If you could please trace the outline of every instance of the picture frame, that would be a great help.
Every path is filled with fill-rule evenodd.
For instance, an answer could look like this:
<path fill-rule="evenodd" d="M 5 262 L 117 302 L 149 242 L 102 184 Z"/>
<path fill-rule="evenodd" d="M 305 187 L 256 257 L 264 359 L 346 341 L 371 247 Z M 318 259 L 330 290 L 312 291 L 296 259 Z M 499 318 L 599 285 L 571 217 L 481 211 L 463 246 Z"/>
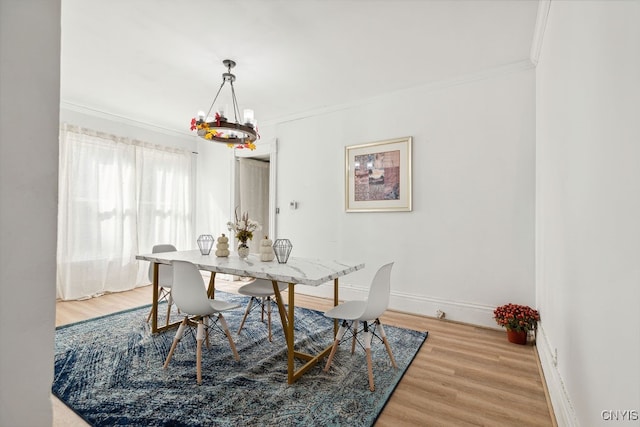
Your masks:
<path fill-rule="evenodd" d="M 345 146 L 345 212 L 379 212 L 412 211 L 412 137 L 405 137 L 349 146 Z"/>

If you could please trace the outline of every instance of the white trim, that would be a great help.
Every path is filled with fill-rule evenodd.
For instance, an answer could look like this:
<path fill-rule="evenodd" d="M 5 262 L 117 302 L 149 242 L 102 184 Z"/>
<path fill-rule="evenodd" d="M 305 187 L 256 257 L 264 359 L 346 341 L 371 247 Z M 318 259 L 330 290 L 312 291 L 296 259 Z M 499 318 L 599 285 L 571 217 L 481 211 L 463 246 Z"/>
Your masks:
<path fill-rule="evenodd" d="M 541 323 L 538 328 L 536 340 L 536 348 L 551 401 L 558 426 L 577 427 L 580 425 L 568 393 L 566 389 L 560 372 L 557 365 L 557 359 L 555 353 Z"/>
<path fill-rule="evenodd" d="M 387 97 L 392 94 L 398 94 L 411 93 L 417 90 L 437 91 L 445 88 L 474 82 L 529 69 L 535 68 L 530 59 L 524 59 L 522 60 L 483 70 L 475 73 L 415 86 L 385 93 L 371 97 L 358 100 L 352 102 L 314 109 L 283 116 L 273 119 L 262 121 L 263 125 L 268 124 L 277 124 L 330 113 L 338 111 L 350 109 L 360 106 L 367 105 Z"/>
<path fill-rule="evenodd" d="M 276 212 L 277 174 L 277 138 L 256 144 L 256 149 L 252 151 L 245 149 L 234 149 L 234 155 L 231 161 L 231 179 L 231 187 L 230 208 L 231 206 L 230 218 L 234 218 L 236 202 L 235 198 L 236 176 L 236 158 L 268 158 L 269 162 L 269 228 L 270 238 L 275 239 L 277 235 L 276 224 Z"/>
<path fill-rule="evenodd" d="M 229 221 L 233 221 L 236 215 L 236 205 L 237 207 L 236 192 L 237 183 L 236 174 L 236 168 L 237 160 L 235 153 L 230 159 L 230 176 L 229 180 L 230 184 L 229 215 Z M 235 237 L 235 233 L 229 231 L 228 235 L 230 248 L 235 248 L 237 244 Z M 233 280 L 237 280 L 237 276 L 234 276 Z M 234 153 L 236 150 L 234 149 Z"/>
<path fill-rule="evenodd" d="M 270 191 L 269 198 L 269 228 L 271 236 L 274 240 L 277 235 L 276 224 L 276 218 L 277 210 L 276 212 L 277 176 L 277 139 L 273 139 L 270 143 L 270 164 L 269 187 Z"/>
<path fill-rule="evenodd" d="M 60 101 L 60 108 L 70 111 L 98 118 L 128 125 L 166 135 L 174 137 L 186 138 L 184 137 L 198 138 L 195 134 L 189 130 L 179 131 L 167 128 L 157 125 L 128 118 L 123 116 L 72 103 L 64 101 Z"/>
<path fill-rule="evenodd" d="M 197 241 L 198 234 L 196 229 L 198 204 L 197 200 L 198 186 L 198 170 L 197 166 L 198 162 L 197 160 L 198 152 L 192 150 L 191 155 L 191 177 L 192 181 L 191 192 L 190 196 L 192 201 L 192 212 L 191 216 L 192 226 L 192 242 Z"/>
<path fill-rule="evenodd" d="M 60 132 L 66 132 L 84 135 L 88 135 L 94 137 L 112 141 L 118 143 L 148 148 L 166 152 L 184 154 L 199 154 L 196 152 L 188 149 L 154 143 L 139 139 L 122 136 L 107 132 L 100 131 L 86 127 L 76 125 L 66 122 L 60 122 Z"/>
<path fill-rule="evenodd" d="M 537 15 L 532 42 L 530 53 L 530 60 L 533 65 L 537 66 L 542 47 L 544 36 L 550 8 L 551 0 L 539 0 L 538 5 Z"/>
<path fill-rule="evenodd" d="M 392 291 L 388 309 L 435 318 L 438 310 L 444 311 L 446 319 L 500 330 L 493 318 L 494 307 L 486 305 L 462 301 L 457 301 Z M 346 283 L 340 283 L 340 300 L 362 300 L 367 297 L 368 289 Z M 331 298 L 333 294 L 333 283 L 328 283 L 317 287 L 297 285 L 296 292 L 320 297 Z"/>

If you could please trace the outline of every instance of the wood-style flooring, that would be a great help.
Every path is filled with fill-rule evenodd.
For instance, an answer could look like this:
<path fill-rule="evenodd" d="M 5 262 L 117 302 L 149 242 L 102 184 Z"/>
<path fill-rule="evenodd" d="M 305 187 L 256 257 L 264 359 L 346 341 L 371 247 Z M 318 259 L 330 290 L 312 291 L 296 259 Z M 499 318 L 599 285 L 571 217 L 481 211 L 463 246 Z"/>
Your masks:
<path fill-rule="evenodd" d="M 524 346 L 507 343 L 506 332 L 392 311 L 387 311 L 381 321 L 386 324 L 412 329 L 429 331 L 429 336 L 380 415 L 375 426 L 556 426 L 534 347 L 530 345 Z M 56 326 L 70 323 L 150 303 L 152 292 L 150 285 L 130 291 L 107 295 L 83 301 L 57 301 L 56 306 Z M 54 426 L 67 427 L 88 425 L 55 397 L 53 397 Z M 333 305 L 330 300 L 296 294 L 296 305 L 322 310 Z M 225 282 L 216 280 L 217 289 L 234 292 L 240 284 L 236 282 Z M 280 327 L 277 319 L 275 327 Z"/>

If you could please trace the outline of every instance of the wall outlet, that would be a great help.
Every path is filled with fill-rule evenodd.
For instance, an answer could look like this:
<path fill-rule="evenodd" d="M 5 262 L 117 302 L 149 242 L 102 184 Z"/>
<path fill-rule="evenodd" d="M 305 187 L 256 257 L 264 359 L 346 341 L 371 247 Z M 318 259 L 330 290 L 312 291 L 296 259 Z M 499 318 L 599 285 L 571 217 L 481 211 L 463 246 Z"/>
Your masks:
<path fill-rule="evenodd" d="M 436 317 L 439 319 L 444 319 L 446 315 L 446 313 L 441 310 L 437 310 L 436 313 Z"/>

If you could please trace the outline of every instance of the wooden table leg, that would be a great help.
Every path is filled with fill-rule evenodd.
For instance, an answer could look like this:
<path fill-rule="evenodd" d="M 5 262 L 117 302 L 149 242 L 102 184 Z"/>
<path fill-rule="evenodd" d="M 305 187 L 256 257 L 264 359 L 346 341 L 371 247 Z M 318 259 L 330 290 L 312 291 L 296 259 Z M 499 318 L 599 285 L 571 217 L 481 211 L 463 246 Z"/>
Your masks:
<path fill-rule="evenodd" d="M 278 281 L 272 281 L 277 305 L 281 320 L 287 348 L 288 360 L 288 380 L 290 384 L 293 373 L 292 367 L 289 363 L 289 359 L 292 358 L 294 350 L 293 345 L 293 326 L 290 327 L 291 323 L 284 306 L 284 302 L 278 286 Z M 293 284 L 289 284 L 289 294 L 292 295 Z M 292 307 L 291 303 L 289 307 Z"/>
<path fill-rule="evenodd" d="M 214 299 L 215 297 L 215 278 L 216 272 L 211 272 L 211 274 L 207 292 L 207 294 L 210 299 Z"/>
<path fill-rule="evenodd" d="M 158 321 L 157 317 L 158 309 L 159 284 L 158 282 L 159 272 L 159 263 L 153 262 L 153 289 L 152 312 L 152 333 L 158 332 Z"/>
<path fill-rule="evenodd" d="M 288 381 L 289 385 L 294 382 L 294 355 L 295 351 L 294 346 L 293 326 L 294 292 L 294 284 L 290 283 L 288 289 L 289 299 L 289 311 L 287 312 L 284 306 L 284 302 L 278 286 L 277 281 L 272 281 L 279 313 L 280 315 L 287 348 Z"/>
<path fill-rule="evenodd" d="M 288 325 L 289 329 L 288 352 L 288 383 L 291 384 L 295 381 L 295 350 L 294 346 L 295 342 L 294 337 L 294 313 L 295 305 L 294 301 L 295 297 L 294 284 L 289 282 L 288 289 Z"/>
<path fill-rule="evenodd" d="M 288 293 L 288 306 L 285 310 L 284 302 L 276 281 L 272 281 L 285 336 L 287 347 L 287 356 L 288 384 L 292 384 L 300 378 L 305 372 L 316 364 L 321 359 L 328 355 L 333 347 L 333 343 L 318 354 L 312 355 L 295 351 L 294 322 L 294 311 L 295 307 L 294 284 L 289 282 Z M 306 362 L 297 370 L 295 368 L 295 359 L 297 358 Z M 334 301 L 337 306 L 337 290 L 338 282 L 336 278 L 334 282 L 336 289 L 334 296 Z"/>
<path fill-rule="evenodd" d="M 339 292 L 338 287 L 339 289 L 338 282 L 338 278 L 334 278 L 334 307 L 338 305 L 339 303 Z M 339 324 L 338 319 L 334 319 L 334 338 L 336 335 L 338 330 Z"/>
<path fill-rule="evenodd" d="M 182 322 L 180 321 L 175 322 L 169 324 L 167 319 L 167 325 L 158 328 L 158 307 L 159 285 L 159 267 L 160 263 L 154 263 L 153 272 L 153 299 L 152 303 L 151 328 L 153 334 L 175 328 Z"/>

